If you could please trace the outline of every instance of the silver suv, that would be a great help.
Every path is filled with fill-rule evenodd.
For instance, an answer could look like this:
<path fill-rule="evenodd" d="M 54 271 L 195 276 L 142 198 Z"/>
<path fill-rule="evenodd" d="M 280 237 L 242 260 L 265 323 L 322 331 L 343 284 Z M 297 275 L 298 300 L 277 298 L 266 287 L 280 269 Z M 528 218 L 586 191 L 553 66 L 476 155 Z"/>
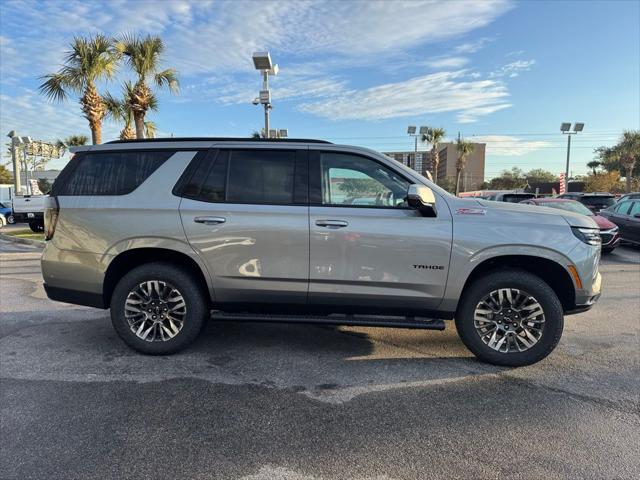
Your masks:
<path fill-rule="evenodd" d="M 455 198 L 412 170 L 375 151 L 314 140 L 269 140 L 200 138 L 113 142 L 80 149 L 55 181 L 45 214 L 47 243 L 41 262 L 47 295 L 53 300 L 110 309 L 114 328 L 128 345 L 146 354 L 176 353 L 194 341 L 210 315 L 217 319 L 444 329 L 444 319 L 454 319 L 461 339 L 480 360 L 501 365 L 526 365 L 546 357 L 556 346 L 563 330 L 563 315 L 589 310 L 600 295 L 598 226 L 587 216 L 533 206 Z"/>

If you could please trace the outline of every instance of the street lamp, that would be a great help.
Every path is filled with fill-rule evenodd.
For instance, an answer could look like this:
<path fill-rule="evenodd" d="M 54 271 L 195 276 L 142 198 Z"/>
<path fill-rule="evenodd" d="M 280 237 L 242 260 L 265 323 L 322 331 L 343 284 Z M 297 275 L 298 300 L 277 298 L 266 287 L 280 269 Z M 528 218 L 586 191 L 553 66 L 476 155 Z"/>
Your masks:
<path fill-rule="evenodd" d="M 14 195 L 20 194 L 21 190 L 21 185 L 20 170 L 21 168 L 17 153 L 19 147 L 32 143 L 31 137 L 25 136 L 22 137 L 18 136 L 14 129 L 6 135 L 11 139 L 11 150 L 12 162 L 14 177 Z"/>
<path fill-rule="evenodd" d="M 272 107 L 271 100 L 271 93 L 269 87 L 269 75 L 277 75 L 279 70 L 278 65 L 272 63 L 272 62 L 269 52 L 255 52 L 252 56 L 255 69 L 260 71 L 263 77 L 263 83 L 262 90 L 260 90 L 259 95 L 253 102 L 254 105 L 262 104 L 264 106 L 265 116 L 264 134 L 265 138 L 270 138 L 269 121 L 269 112 Z"/>
<path fill-rule="evenodd" d="M 407 134 L 414 137 L 414 166 L 408 165 L 412 168 L 414 168 L 416 164 L 417 160 L 418 146 L 418 137 L 428 132 L 428 127 L 422 126 L 419 127 L 419 133 L 416 133 L 418 127 L 414 126 L 408 126 L 407 130 Z"/>
<path fill-rule="evenodd" d="M 573 126 L 573 131 L 571 131 L 571 122 L 562 122 L 560 128 L 561 133 L 567 135 L 567 155 L 566 159 L 565 180 L 565 193 L 568 192 L 569 171 L 570 161 L 570 156 L 571 136 L 576 134 L 582 131 L 585 124 L 581 122 L 575 122 Z"/>

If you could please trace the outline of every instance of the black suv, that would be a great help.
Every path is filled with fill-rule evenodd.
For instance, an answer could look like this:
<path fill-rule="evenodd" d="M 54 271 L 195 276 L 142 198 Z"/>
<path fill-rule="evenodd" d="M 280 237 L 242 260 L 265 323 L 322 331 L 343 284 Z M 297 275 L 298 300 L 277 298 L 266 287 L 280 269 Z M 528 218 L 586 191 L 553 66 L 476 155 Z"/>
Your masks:
<path fill-rule="evenodd" d="M 557 198 L 562 198 L 576 200 L 588 207 L 592 212 L 597 213 L 613 205 L 616 201 L 614 194 L 603 192 L 592 193 L 574 192 L 569 192 L 558 196 Z"/>

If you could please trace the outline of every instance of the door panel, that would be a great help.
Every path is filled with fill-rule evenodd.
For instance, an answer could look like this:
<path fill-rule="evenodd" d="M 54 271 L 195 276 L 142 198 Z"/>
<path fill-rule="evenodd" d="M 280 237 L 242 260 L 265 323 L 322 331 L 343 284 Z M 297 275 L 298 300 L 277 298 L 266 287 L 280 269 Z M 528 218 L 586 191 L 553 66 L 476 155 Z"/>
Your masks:
<path fill-rule="evenodd" d="M 368 156 L 326 151 L 310 153 L 310 243 L 310 267 L 309 304 L 338 305 L 373 309 L 379 308 L 436 309 L 444 296 L 449 264 L 452 237 L 451 218 L 445 205 L 437 218 L 426 218 L 406 204 L 406 195 L 410 181 L 383 163 Z"/>
<path fill-rule="evenodd" d="M 194 168 L 178 192 L 182 197 L 180 212 L 186 235 L 190 244 L 206 262 L 213 278 L 216 301 L 222 303 L 306 303 L 309 269 L 308 180 L 307 150 L 289 149 L 239 149 L 214 150 Z"/>
<path fill-rule="evenodd" d="M 252 205 L 201 202 L 184 198 L 180 210 L 185 231 L 191 245 L 206 262 L 214 279 L 216 302 L 241 302 L 274 303 L 285 302 L 306 303 L 309 268 L 308 206 Z M 213 224 L 195 222 L 197 217 L 219 217 L 225 221 Z"/>
<path fill-rule="evenodd" d="M 414 210 L 404 209 L 351 208 L 335 207 L 312 207 L 310 211 L 311 247 L 309 303 L 327 305 L 373 306 L 396 308 L 425 309 L 436 309 L 443 297 L 447 279 L 452 235 L 450 219 L 426 218 Z M 324 220 L 347 222 L 345 227 L 326 227 L 316 224 Z"/>

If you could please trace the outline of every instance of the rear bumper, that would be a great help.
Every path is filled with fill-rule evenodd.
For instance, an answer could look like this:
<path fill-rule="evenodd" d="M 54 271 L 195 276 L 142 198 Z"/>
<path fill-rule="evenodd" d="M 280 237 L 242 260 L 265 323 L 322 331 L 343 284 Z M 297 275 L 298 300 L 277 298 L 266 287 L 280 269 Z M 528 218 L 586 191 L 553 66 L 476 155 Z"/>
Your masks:
<path fill-rule="evenodd" d="M 51 286 L 45 283 L 43 285 L 48 298 L 55 301 L 103 309 L 107 308 L 104 302 L 104 298 L 101 294 L 81 291 Z"/>

